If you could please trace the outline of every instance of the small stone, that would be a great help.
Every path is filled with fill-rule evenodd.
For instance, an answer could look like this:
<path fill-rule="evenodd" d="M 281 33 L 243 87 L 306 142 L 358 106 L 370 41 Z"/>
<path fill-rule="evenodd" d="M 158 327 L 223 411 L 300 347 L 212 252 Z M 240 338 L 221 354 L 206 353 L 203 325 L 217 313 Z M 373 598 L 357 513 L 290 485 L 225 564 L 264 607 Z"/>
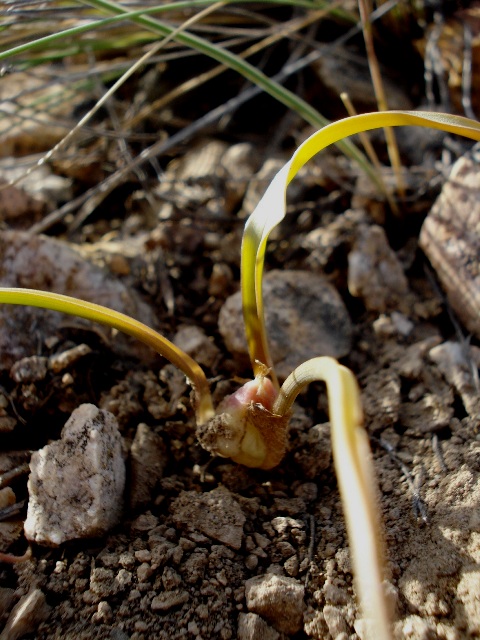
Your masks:
<path fill-rule="evenodd" d="M 45 596 L 41 590 L 37 588 L 32 590 L 25 596 L 21 598 L 11 612 L 4 629 L 0 636 L 0 640 L 15 640 L 36 631 L 39 624 L 47 619 L 51 608 L 47 605 Z"/>
<path fill-rule="evenodd" d="M 125 482 L 125 466 L 122 455 L 121 439 L 116 420 L 113 415 L 90 404 L 84 404 L 74 411 L 62 431 L 61 439 L 46 446 L 32 455 L 30 466 L 31 472 L 28 483 L 29 497 L 27 516 L 24 527 L 27 540 L 51 546 L 57 546 L 68 540 L 101 536 L 119 521 Z"/>
<path fill-rule="evenodd" d="M 146 424 L 142 423 L 138 425 L 135 437 L 131 447 L 130 456 L 130 474 L 131 478 L 130 487 L 130 506 L 135 509 L 150 502 L 153 496 L 155 488 L 162 478 L 167 459 L 165 446 L 160 436 L 154 433 Z"/>
<path fill-rule="evenodd" d="M 348 633 L 348 626 L 346 622 L 343 614 L 341 610 L 337 607 L 330 605 L 326 605 L 323 609 L 323 613 L 325 621 L 328 627 L 330 633 L 333 638 L 337 638 L 341 633 Z"/>
<path fill-rule="evenodd" d="M 293 554 L 293 556 L 287 559 L 284 564 L 284 568 L 287 574 L 292 577 L 296 577 L 298 575 L 299 569 L 299 561 L 297 556 Z"/>
<path fill-rule="evenodd" d="M 225 487 L 221 486 L 209 492 L 200 494 L 193 491 L 182 491 L 180 495 L 171 505 L 171 510 L 175 524 L 187 530 L 196 530 L 234 549 L 240 549 L 243 539 L 243 526 L 246 519 L 239 504 Z"/>
<path fill-rule="evenodd" d="M 17 384 L 24 383 L 29 383 L 44 380 L 47 374 L 48 358 L 40 356 L 29 356 L 19 360 L 11 367 L 10 376 Z"/>
<path fill-rule="evenodd" d="M 266 325 L 269 338 L 271 354 L 277 375 L 283 380 L 299 365 L 313 356 L 327 355 L 337 358 L 347 355 L 351 348 L 352 329 L 351 322 L 344 304 L 336 289 L 322 276 L 306 271 L 283 271 L 273 270 L 265 276 L 263 286 Z M 246 358 L 247 350 L 241 307 L 241 293 L 236 293 L 228 299 L 221 309 L 219 319 L 219 329 L 230 352 L 235 355 Z"/>
<path fill-rule="evenodd" d="M 53 372 L 57 374 L 73 364 L 86 355 L 90 354 L 92 350 L 88 345 L 83 343 L 81 344 L 57 354 L 52 355 L 48 360 L 48 366 Z"/>
<path fill-rule="evenodd" d="M 132 530 L 138 532 L 144 532 L 153 530 L 158 524 L 158 518 L 151 513 L 147 513 L 141 515 L 133 521 L 132 526 Z"/>
<path fill-rule="evenodd" d="M 302 628 L 303 612 L 305 608 L 304 597 L 304 586 L 295 579 L 270 573 L 252 578 L 246 581 L 245 586 L 246 603 L 249 611 L 260 615 L 273 625 L 278 631 L 288 634 L 295 634 Z"/>
<path fill-rule="evenodd" d="M 347 603 L 348 599 L 346 592 L 329 581 L 327 581 L 323 588 L 323 592 L 326 602 L 333 605 L 343 605 Z"/>
<path fill-rule="evenodd" d="M 125 569 L 132 569 L 135 565 L 135 557 L 132 553 L 128 552 L 121 553 L 118 559 L 118 563 Z"/>
<path fill-rule="evenodd" d="M 278 632 L 266 623 L 259 615 L 252 613 L 245 614 L 240 612 L 238 623 L 238 640 L 278 640 L 280 636 Z"/>
<path fill-rule="evenodd" d="M 105 599 L 114 595 L 115 595 L 118 589 L 115 583 L 115 575 L 112 570 L 101 567 L 97 567 L 92 570 L 90 577 L 90 586 L 89 584 L 90 591 L 101 599 Z"/>
<path fill-rule="evenodd" d="M 416 640 L 436 640 L 438 637 L 436 631 L 436 625 L 432 625 L 429 621 L 417 615 L 411 615 L 404 619 L 402 628 L 403 636 L 402 636 L 405 640 L 409 639 Z"/>
<path fill-rule="evenodd" d="M 383 228 L 377 225 L 370 225 L 361 224 L 358 229 L 358 236 L 353 248 L 348 257 L 348 287 L 352 296 L 362 298 L 367 310 L 384 313 L 386 310 L 402 308 L 408 289 L 408 283 L 402 267 L 396 255 L 390 247 Z"/>
<path fill-rule="evenodd" d="M 215 363 L 219 357 L 220 351 L 211 338 L 207 336 L 203 330 L 196 326 L 185 326 L 180 328 L 174 337 L 173 342 L 201 365 L 211 368 Z"/>
<path fill-rule="evenodd" d="M 11 487 L 6 487 L 0 489 L 0 509 L 13 505 L 16 501 L 16 497 L 14 492 Z"/>
<path fill-rule="evenodd" d="M 139 583 L 146 583 L 153 573 L 153 569 L 149 563 L 143 562 L 137 569 L 137 578 Z"/>
<path fill-rule="evenodd" d="M 457 390 L 469 415 L 476 416 L 480 415 L 480 403 L 474 375 L 474 370 L 476 373 L 476 367 L 469 352 L 469 346 L 465 341 L 464 345 L 457 342 L 448 341 L 437 346 L 430 350 L 429 355 L 430 359 L 436 363 L 441 372 L 449 383 Z"/>
<path fill-rule="evenodd" d="M 92 622 L 96 623 L 100 623 L 107 624 L 111 622 L 113 617 L 112 611 L 111 607 L 107 601 L 102 601 L 98 603 L 97 610 L 92 617 Z"/>
<path fill-rule="evenodd" d="M 157 612 L 163 612 L 182 605 L 189 601 L 189 593 L 184 590 L 175 590 L 173 591 L 166 591 L 154 597 L 151 604 L 152 611 Z"/>
<path fill-rule="evenodd" d="M 280 516 L 275 518 L 271 522 L 272 526 L 278 534 L 285 535 L 291 528 L 304 529 L 304 523 L 300 520 L 289 517 Z"/>

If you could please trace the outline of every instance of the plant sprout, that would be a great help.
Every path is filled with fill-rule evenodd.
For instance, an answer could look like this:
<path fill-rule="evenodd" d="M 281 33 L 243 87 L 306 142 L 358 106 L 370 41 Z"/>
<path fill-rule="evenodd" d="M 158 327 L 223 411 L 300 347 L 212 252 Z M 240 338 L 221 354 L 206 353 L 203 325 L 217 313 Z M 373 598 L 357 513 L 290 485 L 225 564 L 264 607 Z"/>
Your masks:
<path fill-rule="evenodd" d="M 135 337 L 151 347 L 179 368 L 189 379 L 194 389 L 194 405 L 199 442 L 213 454 L 231 458 L 238 463 L 268 470 L 279 464 L 286 451 L 289 418 L 294 401 L 304 387 L 314 381 L 326 382 L 332 434 L 332 449 L 352 554 L 357 593 L 368 639 L 388 640 L 393 636 L 382 585 L 384 570 L 383 552 L 377 494 L 367 433 L 364 429 L 359 388 L 352 372 L 330 357 L 314 358 L 297 367 L 280 388 L 269 352 L 263 311 L 262 278 L 266 244 L 270 232 L 285 216 L 286 187 L 306 162 L 327 146 L 363 131 L 388 126 L 426 126 L 480 140 L 480 124 L 467 118 L 437 113 L 392 111 L 354 116 L 326 126 L 306 140 L 274 178 L 257 207 L 247 221 L 243 238 L 241 261 L 241 284 L 243 309 L 248 348 L 255 378 L 226 398 L 214 409 L 208 383 L 200 366 L 189 356 L 164 337 L 143 324 L 125 315 L 101 306 L 51 292 L 14 288 L 0 288 L 0 302 L 41 307 L 81 317 L 110 326 Z"/>

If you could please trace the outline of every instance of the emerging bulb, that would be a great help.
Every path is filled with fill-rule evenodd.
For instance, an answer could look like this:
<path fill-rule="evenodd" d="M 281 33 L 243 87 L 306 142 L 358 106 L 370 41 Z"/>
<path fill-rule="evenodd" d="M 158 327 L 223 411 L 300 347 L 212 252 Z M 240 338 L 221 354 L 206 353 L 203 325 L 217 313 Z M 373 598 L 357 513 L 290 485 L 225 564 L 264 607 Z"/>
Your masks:
<path fill-rule="evenodd" d="M 234 393 L 227 397 L 220 403 L 215 416 L 197 429 L 197 436 L 202 446 L 214 455 L 232 458 L 235 462 L 250 467 L 269 469 L 277 465 L 283 457 L 286 449 L 288 425 L 290 415 L 282 416 L 271 412 L 278 393 L 263 370 L 255 379 L 246 383 Z"/>

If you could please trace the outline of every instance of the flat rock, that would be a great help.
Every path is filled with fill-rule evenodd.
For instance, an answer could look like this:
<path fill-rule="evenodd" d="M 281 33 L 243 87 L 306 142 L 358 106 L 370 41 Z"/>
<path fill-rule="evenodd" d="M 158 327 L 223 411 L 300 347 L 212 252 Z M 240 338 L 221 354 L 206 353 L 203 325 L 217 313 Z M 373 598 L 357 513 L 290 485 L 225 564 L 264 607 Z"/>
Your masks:
<path fill-rule="evenodd" d="M 0 286 L 38 289 L 68 295 L 106 306 L 131 316 L 154 328 L 158 325 L 153 310 L 135 293 L 102 269 L 88 262 L 73 248 L 65 243 L 43 236 L 33 236 L 25 232 L 8 230 L 0 232 Z M 55 334 L 66 321 L 66 314 L 23 306 L 0 304 L 0 369 L 10 369 L 16 361 L 37 352 L 39 336 L 47 337 Z M 152 362 L 155 357 L 154 351 L 136 340 L 101 325 L 95 324 L 95 330 L 103 335 L 119 353 Z M 92 323 L 76 318 L 74 323 L 91 327 Z"/>
<path fill-rule="evenodd" d="M 246 519 L 239 504 L 225 487 L 219 487 L 209 492 L 201 494 L 191 491 L 183 491 L 180 495 L 172 504 L 171 509 L 175 524 L 189 531 L 197 531 L 234 549 L 240 549 L 244 534 L 242 529 Z"/>
<path fill-rule="evenodd" d="M 90 404 L 84 404 L 74 411 L 62 430 L 61 439 L 50 444 L 32 455 L 30 466 L 31 471 L 28 483 L 29 499 L 27 515 L 24 528 L 27 539 L 38 544 L 57 546 L 68 540 L 100 536 L 117 523 L 121 512 L 125 482 L 125 466 L 122 454 L 121 439 L 116 420 L 113 415 Z"/>
<path fill-rule="evenodd" d="M 478 267 L 480 235 L 480 204 L 479 191 L 480 170 L 477 162 L 470 156 L 464 156 L 454 164 L 450 176 L 424 222 L 420 234 L 419 243 L 434 268 L 441 283 L 446 292 L 450 305 L 468 330 L 480 338 L 480 271 Z"/>
<path fill-rule="evenodd" d="M 337 291 L 325 278 L 320 275 L 306 271 L 273 270 L 265 276 L 263 285 L 265 317 L 271 353 L 276 373 L 280 379 L 284 379 L 302 362 L 316 356 L 331 356 L 337 358 L 347 355 L 351 346 L 352 330 L 350 318 L 343 302 Z M 246 357 L 247 349 L 241 305 L 241 294 L 239 292 L 227 299 L 221 310 L 219 320 L 219 329 L 230 352 L 241 357 Z"/>
<path fill-rule="evenodd" d="M 184 604 L 189 601 L 189 595 L 187 591 L 183 590 L 174 590 L 172 591 L 165 591 L 153 598 L 151 606 L 154 612 L 164 612 Z"/>
<path fill-rule="evenodd" d="M 246 603 L 248 610 L 263 617 L 278 631 L 291 635 L 295 634 L 302 628 L 303 614 L 305 608 L 304 597 L 305 586 L 294 578 L 271 574 L 267 574 L 254 577 L 246 581 L 245 586 Z"/>

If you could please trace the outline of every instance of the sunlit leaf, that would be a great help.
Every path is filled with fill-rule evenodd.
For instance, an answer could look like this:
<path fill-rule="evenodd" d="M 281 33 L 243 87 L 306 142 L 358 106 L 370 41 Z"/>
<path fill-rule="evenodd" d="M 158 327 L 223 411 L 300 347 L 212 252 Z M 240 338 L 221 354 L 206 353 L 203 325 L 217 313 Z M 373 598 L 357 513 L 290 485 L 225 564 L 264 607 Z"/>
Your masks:
<path fill-rule="evenodd" d="M 267 239 L 272 229 L 284 218 L 286 211 L 286 190 L 288 185 L 302 167 L 314 156 L 326 147 L 354 134 L 373 129 L 397 126 L 421 126 L 433 128 L 460 135 L 476 140 L 480 140 L 480 124 L 470 119 L 441 113 L 427 112 L 390 111 L 386 112 L 364 114 L 347 118 L 328 125 L 311 136 L 299 147 L 290 160 L 274 178 L 256 208 L 247 221 L 243 239 L 242 251 L 241 280 L 244 315 L 249 353 L 254 372 L 258 371 L 258 361 L 272 368 L 265 328 L 262 295 L 262 278 L 264 259 Z"/>

